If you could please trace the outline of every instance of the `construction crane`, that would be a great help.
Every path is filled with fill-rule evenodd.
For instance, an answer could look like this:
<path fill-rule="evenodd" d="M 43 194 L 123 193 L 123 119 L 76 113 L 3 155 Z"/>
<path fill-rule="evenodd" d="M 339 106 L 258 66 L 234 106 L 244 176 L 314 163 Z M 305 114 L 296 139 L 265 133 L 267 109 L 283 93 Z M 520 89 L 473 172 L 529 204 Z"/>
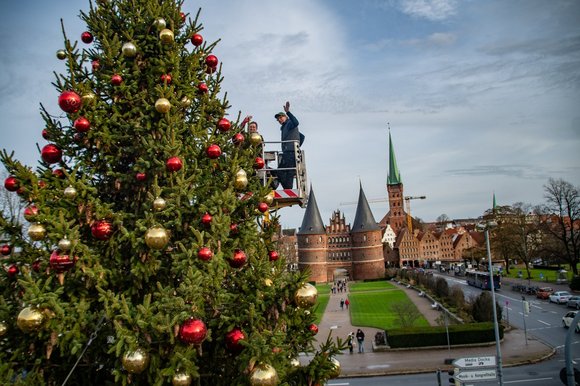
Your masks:
<path fill-rule="evenodd" d="M 410 233 L 412 233 L 412 225 L 411 208 L 410 201 L 416 199 L 426 199 L 426 196 L 404 196 L 404 198 L 406 205 L 407 223 L 407 227 Z"/>

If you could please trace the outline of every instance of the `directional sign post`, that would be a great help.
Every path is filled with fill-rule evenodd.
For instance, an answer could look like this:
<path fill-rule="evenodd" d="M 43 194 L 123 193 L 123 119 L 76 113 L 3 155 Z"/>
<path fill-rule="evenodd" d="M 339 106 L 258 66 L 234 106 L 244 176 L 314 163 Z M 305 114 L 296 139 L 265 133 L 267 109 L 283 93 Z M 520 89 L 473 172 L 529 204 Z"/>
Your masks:
<path fill-rule="evenodd" d="M 484 367 L 491 367 L 496 366 L 496 356 L 482 356 L 480 357 L 474 357 L 460 358 L 453 361 L 453 365 L 458 367 L 467 369 L 471 368 Z"/>
<path fill-rule="evenodd" d="M 471 382 L 492 380 L 497 378 L 497 374 L 495 369 L 483 369 L 481 370 L 468 370 L 464 371 L 460 370 L 454 377 L 461 382 Z"/>

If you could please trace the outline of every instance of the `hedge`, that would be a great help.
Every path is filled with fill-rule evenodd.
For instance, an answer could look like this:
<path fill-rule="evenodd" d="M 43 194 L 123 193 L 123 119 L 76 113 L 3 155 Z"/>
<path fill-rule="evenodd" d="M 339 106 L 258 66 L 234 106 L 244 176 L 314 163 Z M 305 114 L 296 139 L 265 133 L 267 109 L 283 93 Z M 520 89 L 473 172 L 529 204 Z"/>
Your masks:
<path fill-rule="evenodd" d="M 386 331 L 387 344 L 392 348 L 409 348 L 418 347 L 445 346 L 448 344 L 447 337 L 447 331 L 445 326 L 435 326 L 431 327 L 412 327 L 396 329 L 391 329 Z M 477 323 L 451 325 L 448 326 L 449 336 L 449 345 L 457 345 L 486 343 L 495 341 L 494 323 L 489 322 Z M 503 337 L 503 326 L 500 326 L 499 334 L 501 340 Z"/>

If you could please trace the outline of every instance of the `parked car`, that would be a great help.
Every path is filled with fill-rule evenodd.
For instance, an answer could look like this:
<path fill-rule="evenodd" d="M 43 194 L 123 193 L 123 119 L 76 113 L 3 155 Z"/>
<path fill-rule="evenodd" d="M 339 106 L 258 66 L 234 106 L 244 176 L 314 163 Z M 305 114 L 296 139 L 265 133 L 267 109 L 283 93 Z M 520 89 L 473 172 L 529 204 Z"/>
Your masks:
<path fill-rule="evenodd" d="M 562 326 L 566 328 L 569 328 L 572 323 L 573 320 L 578 311 L 570 311 L 563 316 L 562 321 Z M 575 331 L 576 333 L 580 333 L 580 323 L 576 325 Z"/>
<path fill-rule="evenodd" d="M 548 299 L 550 295 L 554 292 L 554 289 L 550 287 L 541 287 L 536 293 L 536 297 L 540 299 Z"/>
<path fill-rule="evenodd" d="M 549 302 L 554 303 L 562 304 L 566 304 L 568 300 L 572 297 L 572 294 L 567 291 L 557 291 L 555 292 L 549 296 Z"/>
<path fill-rule="evenodd" d="M 567 307 L 571 308 L 580 309 L 580 296 L 572 296 L 567 302 Z"/>

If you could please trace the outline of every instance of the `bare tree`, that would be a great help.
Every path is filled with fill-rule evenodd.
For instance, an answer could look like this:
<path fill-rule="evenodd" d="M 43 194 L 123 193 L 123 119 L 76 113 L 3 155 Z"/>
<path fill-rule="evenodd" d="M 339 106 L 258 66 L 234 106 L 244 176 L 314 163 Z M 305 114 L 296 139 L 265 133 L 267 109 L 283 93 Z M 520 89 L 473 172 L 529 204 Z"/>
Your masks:
<path fill-rule="evenodd" d="M 0 234 L 0 242 L 8 242 L 10 239 L 10 235 L 12 232 L 16 232 L 23 222 L 22 213 L 24 206 L 24 204 L 16 193 L 11 192 L 4 188 L 3 183 L 9 175 L 4 169 L 0 173 L 0 181 L 2 181 L 2 185 L 0 188 L 0 228 L 5 230 L 5 232 Z"/>
<path fill-rule="evenodd" d="M 396 315 L 398 320 L 401 327 L 412 327 L 414 324 L 422 315 L 415 306 L 406 302 L 396 302 L 391 305 L 391 311 Z"/>
<path fill-rule="evenodd" d="M 528 279 L 531 278 L 530 269 L 531 262 L 536 258 L 540 257 L 540 252 L 542 248 L 543 235 L 540 228 L 540 216 L 539 209 L 533 207 L 529 204 L 519 202 L 513 205 L 513 219 L 512 223 L 514 247 L 514 253 L 520 260 L 524 262 Z"/>

